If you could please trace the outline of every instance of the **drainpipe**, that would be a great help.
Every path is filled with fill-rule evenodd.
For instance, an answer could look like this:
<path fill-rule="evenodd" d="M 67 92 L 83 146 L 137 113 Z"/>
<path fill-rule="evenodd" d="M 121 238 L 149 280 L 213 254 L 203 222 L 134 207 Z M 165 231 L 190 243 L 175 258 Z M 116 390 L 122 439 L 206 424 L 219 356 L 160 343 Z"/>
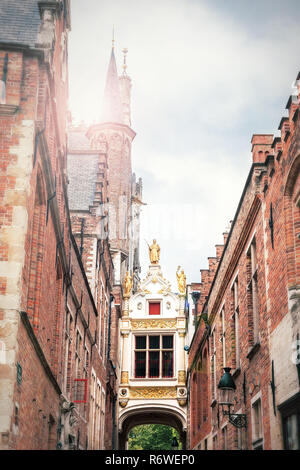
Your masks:
<path fill-rule="evenodd" d="M 112 450 L 117 450 L 116 447 L 116 402 L 117 398 L 115 394 L 113 397 L 112 418 L 113 418 L 112 441 Z"/>
<path fill-rule="evenodd" d="M 109 310 L 108 327 L 108 340 L 107 355 L 107 359 L 109 362 L 110 358 L 111 340 L 111 310 L 112 302 L 114 301 L 114 297 L 111 293 L 110 295 Z"/>
<path fill-rule="evenodd" d="M 109 311 L 108 326 L 108 338 L 107 357 L 107 361 L 109 361 L 114 370 L 114 366 L 112 362 L 110 357 L 111 341 L 111 310 L 112 304 L 114 300 L 114 296 L 110 293 Z M 117 398 L 115 393 L 113 397 L 112 410 L 112 450 L 117 450 L 115 449 L 116 443 L 116 402 Z"/>
<path fill-rule="evenodd" d="M 81 241 L 80 246 L 80 255 L 82 259 L 83 250 L 83 246 L 84 232 L 84 226 L 85 220 L 83 217 L 81 220 L 81 228 L 80 237 Z"/>

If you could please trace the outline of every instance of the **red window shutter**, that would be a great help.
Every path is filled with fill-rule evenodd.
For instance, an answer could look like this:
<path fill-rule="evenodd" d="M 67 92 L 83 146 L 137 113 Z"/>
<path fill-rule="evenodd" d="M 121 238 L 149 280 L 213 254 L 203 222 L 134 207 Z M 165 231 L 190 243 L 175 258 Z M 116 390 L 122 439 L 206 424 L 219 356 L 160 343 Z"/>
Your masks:
<path fill-rule="evenodd" d="M 150 303 L 149 304 L 149 315 L 160 315 L 160 302 L 152 302 Z"/>

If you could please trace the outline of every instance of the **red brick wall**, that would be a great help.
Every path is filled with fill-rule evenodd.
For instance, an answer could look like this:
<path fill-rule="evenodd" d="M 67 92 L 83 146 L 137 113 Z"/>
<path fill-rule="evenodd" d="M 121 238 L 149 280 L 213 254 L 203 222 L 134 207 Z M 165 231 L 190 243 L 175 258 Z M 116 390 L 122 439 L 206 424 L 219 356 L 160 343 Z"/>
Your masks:
<path fill-rule="evenodd" d="M 226 365 L 232 368 L 237 389 L 234 395 L 235 412 L 239 411 L 247 415 L 248 424 L 244 446 L 253 449 L 253 424 L 252 403 L 256 396 L 261 396 L 263 428 L 263 445 L 265 449 L 272 449 L 271 429 L 274 412 L 270 386 L 271 370 L 270 336 L 289 313 L 288 288 L 300 286 L 299 269 L 299 240 L 296 235 L 299 231 L 299 209 L 296 205 L 299 195 L 300 178 L 299 137 L 299 118 L 296 112 L 298 105 L 294 103 L 289 107 L 289 118 L 282 120 L 281 137 L 273 140 L 273 136 L 265 135 L 255 135 L 252 140 L 254 165 L 251 169 L 229 236 L 224 239 L 226 245 L 223 254 L 221 249 L 217 251 L 217 260 L 209 258 L 209 270 L 201 270 L 202 278 L 202 289 L 208 301 L 202 305 L 202 312 L 208 311 L 210 330 L 214 332 L 216 339 L 216 384 L 223 374 L 222 366 L 223 348 L 222 328 L 220 313 L 224 308 L 225 322 Z M 195 448 L 201 442 L 202 450 L 204 437 L 209 439 L 209 449 L 214 447 L 212 438 L 217 435 L 217 448 L 224 448 L 224 434 L 222 428 L 228 420 L 220 411 L 219 428 L 211 415 L 217 412 L 217 405 L 212 400 L 213 378 L 211 369 L 213 353 L 211 335 L 209 340 L 208 373 L 203 375 L 200 385 L 192 379 L 195 373 L 202 365 L 204 350 L 208 344 L 207 333 L 201 321 L 193 338 L 189 352 L 190 394 L 189 412 L 191 421 L 190 438 L 190 447 Z M 247 254 L 250 244 L 255 239 L 257 255 L 257 290 L 259 345 L 255 347 L 253 308 L 250 258 Z M 239 303 L 239 325 L 240 367 L 238 370 L 235 358 L 234 300 L 232 286 L 237 275 L 238 281 Z M 238 449 L 237 430 L 228 422 L 227 427 L 227 441 L 229 449 Z M 200 416 L 204 405 L 206 409 L 209 421 L 201 423 L 201 417 L 194 417 L 195 410 Z M 273 245 L 271 234 L 271 226 L 273 230 Z M 281 377 L 275 377 L 278 384 Z M 208 385 L 208 393 L 206 402 L 206 389 Z M 201 426 L 196 426 L 197 418 Z M 201 404 L 199 409 L 199 394 Z M 279 435 L 282 429 L 278 428 Z"/>
<path fill-rule="evenodd" d="M 60 404 L 60 393 L 69 401 L 74 401 L 74 379 L 88 377 L 87 404 L 75 404 L 74 414 L 77 421 L 71 431 L 76 437 L 75 445 L 84 448 L 91 445 L 89 441 L 91 417 L 90 418 L 91 374 L 92 367 L 101 384 L 102 390 L 106 391 L 107 373 L 106 358 L 100 357 L 98 348 L 102 325 L 99 320 L 103 312 L 98 298 L 93 299 L 84 270 L 86 266 L 86 258 L 81 261 L 78 249 L 72 241 L 71 224 L 67 208 L 66 192 L 66 152 L 67 74 L 66 32 L 62 15 L 58 17 L 55 26 L 56 41 L 53 52 L 45 58 L 33 51 L 0 50 L 0 69 L 7 51 L 9 55 L 7 89 L 7 106 L 0 106 L 0 147 L 1 151 L 0 176 L 0 217 L 1 229 L 0 262 L 13 262 L 20 258 L 22 266 L 19 278 L 13 283 L 10 277 L 1 276 L 0 294 L 7 297 L 12 284 L 16 285 L 17 308 L 1 309 L 0 318 L 7 331 L 11 331 L 8 343 L 15 353 L 13 365 L 0 365 L 0 381 L 10 379 L 12 384 L 12 392 L 8 387 L 4 388 L 7 411 L 10 417 L 10 425 L 0 435 L 0 448 L 39 449 L 56 448 L 60 419 L 64 419 Z M 112 291 L 113 265 L 106 245 L 97 280 L 103 279 L 107 295 Z M 17 242 L 12 238 L 14 219 L 22 208 L 24 219 L 23 231 Z M 68 356 L 66 349 L 67 341 L 66 317 L 67 307 L 73 317 Z M 78 373 L 75 372 L 77 329 L 82 336 Z M 22 368 L 22 383 L 16 384 L 16 366 L 18 362 Z M 58 437 L 64 448 L 68 447 L 63 432 Z M 112 351 L 115 356 L 116 336 L 112 333 Z M 84 354 L 84 345 L 89 353 L 89 362 L 85 365 Z M 116 323 L 115 309 L 113 311 L 113 329 Z M 106 172 L 105 162 L 101 162 L 102 172 Z M 106 176 L 103 176 L 103 186 L 107 186 Z M 112 422 L 111 414 L 106 418 L 108 423 Z M 107 439 L 112 441 L 110 429 Z M 96 221 L 91 216 L 91 226 Z M 24 181 L 24 187 L 20 186 L 20 181 Z M 9 323 L 11 318 L 14 330 Z M 13 110 L 12 105 L 19 106 Z"/>

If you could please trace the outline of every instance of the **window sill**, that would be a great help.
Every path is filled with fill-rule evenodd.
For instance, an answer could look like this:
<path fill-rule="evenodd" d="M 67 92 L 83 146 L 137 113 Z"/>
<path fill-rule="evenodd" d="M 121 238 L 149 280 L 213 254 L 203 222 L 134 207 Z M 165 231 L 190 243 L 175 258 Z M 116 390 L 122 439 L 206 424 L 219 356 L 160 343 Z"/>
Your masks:
<path fill-rule="evenodd" d="M 233 372 L 232 375 L 233 378 L 236 378 L 240 375 L 241 371 L 241 367 L 236 368 Z"/>
<path fill-rule="evenodd" d="M 16 105 L 0 104 L 0 116 L 10 116 L 14 115 L 17 111 L 18 110 L 18 106 Z"/>
<path fill-rule="evenodd" d="M 260 343 L 258 342 L 254 344 L 249 350 L 247 355 L 247 359 L 251 360 L 259 349 L 260 349 Z"/>

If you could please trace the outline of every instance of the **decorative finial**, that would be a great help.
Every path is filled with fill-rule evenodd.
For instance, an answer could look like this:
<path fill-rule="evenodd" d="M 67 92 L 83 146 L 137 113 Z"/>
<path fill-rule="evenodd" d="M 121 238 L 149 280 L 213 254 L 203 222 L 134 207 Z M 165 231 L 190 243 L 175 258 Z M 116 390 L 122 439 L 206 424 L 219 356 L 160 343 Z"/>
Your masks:
<path fill-rule="evenodd" d="M 115 35 L 114 26 L 113 24 L 112 39 L 112 49 L 114 49 L 115 45 Z"/>
<path fill-rule="evenodd" d="M 128 52 L 128 49 L 126 48 L 125 47 L 122 51 L 124 55 L 123 70 L 123 75 L 126 75 L 127 64 L 126 61 L 126 56 Z"/>

